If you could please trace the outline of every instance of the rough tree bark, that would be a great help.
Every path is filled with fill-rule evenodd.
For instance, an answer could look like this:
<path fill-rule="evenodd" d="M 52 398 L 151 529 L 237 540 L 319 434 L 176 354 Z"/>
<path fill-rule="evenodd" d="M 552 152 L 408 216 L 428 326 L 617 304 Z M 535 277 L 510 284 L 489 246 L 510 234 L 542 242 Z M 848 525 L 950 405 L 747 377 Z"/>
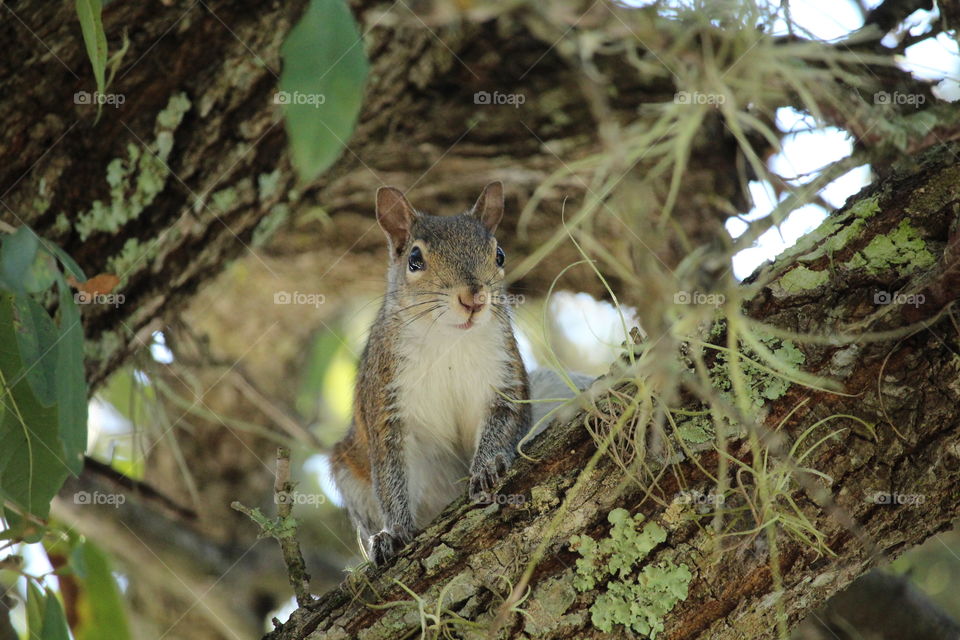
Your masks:
<path fill-rule="evenodd" d="M 529 454 L 540 462 L 518 462 L 499 493 L 527 497 L 523 507 L 455 503 L 383 571 L 368 569 L 308 609 L 299 609 L 288 623 L 268 636 L 271 640 L 405 637 L 420 629 L 420 616 L 407 588 L 421 598 L 429 614 L 443 591 L 446 616 L 489 623 L 535 549 L 546 539 L 548 551 L 531 576 L 532 594 L 521 606 L 527 613 L 506 616 L 505 637 L 568 638 L 631 637 L 624 633 L 606 634 L 593 626 L 589 609 L 608 584 L 579 594 L 573 585 L 577 555 L 570 548 L 570 537 L 584 532 L 597 540 L 609 534 L 608 512 L 620 506 L 661 524 L 669 533 L 644 562 L 686 564 L 693 575 L 688 594 L 664 620 L 666 638 L 768 638 L 776 636 L 776 601 L 780 599 L 791 625 L 878 562 L 889 559 L 951 525 L 960 513 L 960 363 L 954 303 L 960 295 L 960 169 L 956 161 L 960 147 L 950 144 L 916 158 L 914 166 L 866 189 L 832 217 L 838 225 L 813 237 L 753 278 L 773 277 L 747 304 L 749 316 L 778 328 L 835 338 L 825 344 L 799 346 L 805 355 L 804 370 L 842 381 L 843 395 L 795 385 L 765 406 L 765 426 L 789 444 L 818 420 L 837 414 L 857 417 L 875 426 L 876 437 L 853 421 L 841 418 L 832 427 L 846 427 L 840 435 L 826 441 L 805 464 L 830 476 L 830 483 L 815 482 L 816 492 L 792 484 L 792 497 L 826 538 L 831 557 L 780 533 L 778 549 L 784 591 L 775 592 L 767 547 L 754 544 L 713 556 L 715 536 L 710 527 L 677 513 L 676 498 L 683 489 L 713 490 L 701 469 L 716 470 L 717 452 L 709 449 L 661 474 L 664 465 L 648 460 L 659 480 L 641 487 L 606 455 L 572 491 L 597 446 L 581 419 L 553 428 L 531 446 Z M 872 243 L 906 224 L 912 225 L 921 241 L 865 271 L 854 257 Z M 877 305 L 877 291 L 923 295 L 922 305 Z M 921 504 L 882 504 L 875 493 L 920 496 Z M 744 438 L 728 443 L 730 455 L 749 463 L 751 454 Z M 561 502 L 571 501 L 565 517 L 553 522 Z M 859 338 L 866 330 L 877 333 L 870 342 Z M 375 606 L 405 600 L 408 606 Z M 893 330 L 915 324 L 906 334 Z M 742 529 L 755 526 L 749 517 Z"/>

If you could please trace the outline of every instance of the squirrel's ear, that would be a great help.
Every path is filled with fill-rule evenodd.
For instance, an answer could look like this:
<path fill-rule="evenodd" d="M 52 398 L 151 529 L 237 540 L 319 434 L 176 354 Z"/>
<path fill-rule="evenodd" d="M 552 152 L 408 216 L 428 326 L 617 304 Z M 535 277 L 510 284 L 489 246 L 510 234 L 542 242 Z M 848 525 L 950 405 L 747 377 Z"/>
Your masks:
<path fill-rule="evenodd" d="M 494 233 L 502 217 L 504 210 L 504 200 L 502 182 L 496 181 L 487 185 L 483 190 L 474 206 L 470 211 L 470 215 L 477 217 L 490 232 Z"/>
<path fill-rule="evenodd" d="M 411 226 L 417 214 L 400 190 L 393 187 L 382 187 L 377 190 L 376 203 L 376 217 L 381 227 L 387 235 L 394 253 L 399 254 L 405 246 L 409 238 Z"/>

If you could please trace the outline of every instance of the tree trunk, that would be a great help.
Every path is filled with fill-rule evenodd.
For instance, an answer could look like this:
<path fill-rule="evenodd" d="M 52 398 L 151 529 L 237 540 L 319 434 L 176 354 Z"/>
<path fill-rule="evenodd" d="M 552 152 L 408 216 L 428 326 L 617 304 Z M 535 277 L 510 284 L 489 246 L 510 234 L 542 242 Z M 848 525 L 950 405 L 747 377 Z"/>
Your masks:
<path fill-rule="evenodd" d="M 778 529 L 777 558 L 783 589 L 775 588 L 769 545 L 755 534 L 736 546 L 718 539 L 706 516 L 682 500 L 685 490 L 710 495 L 716 488 L 703 472 L 717 468 L 717 451 L 710 447 L 692 457 L 663 464 L 653 456 L 623 468 L 608 452 L 590 464 L 598 449 L 591 432 L 604 434 L 619 416 L 602 393 L 593 411 L 549 431 L 528 449 L 537 463 L 518 461 L 499 492 L 525 498 L 517 505 L 454 504 L 382 571 L 366 568 L 268 636 L 272 640 L 315 638 L 397 638 L 415 634 L 422 623 L 414 593 L 428 615 L 442 607 L 442 621 L 452 628 L 459 618 L 490 624 L 527 562 L 543 543 L 547 552 L 532 572 L 530 596 L 504 618 L 503 637 L 572 638 L 628 637 L 618 625 L 613 636 L 596 628 L 597 598 L 610 590 L 613 579 L 582 592 L 576 589 L 578 554 L 571 549 L 571 536 L 586 534 L 598 540 L 609 535 L 608 513 L 619 506 L 661 525 L 668 535 L 642 562 L 643 566 L 687 566 L 692 575 L 688 594 L 662 620 L 665 638 L 771 638 L 777 634 L 778 601 L 791 625 L 877 563 L 888 560 L 947 527 L 960 515 L 960 388 L 958 384 L 957 333 L 952 304 L 960 295 L 960 238 L 957 234 L 960 172 L 956 164 L 957 145 L 947 145 L 916 159 L 916 166 L 864 191 L 828 220 L 840 223 L 829 233 L 817 233 L 753 279 L 769 278 L 747 303 L 749 316 L 775 327 L 829 337 L 823 345 L 802 345 L 806 370 L 842 381 L 842 395 L 793 384 L 763 407 L 765 435 L 790 445 L 819 419 L 838 416 L 811 436 L 808 445 L 842 426 L 804 461 L 831 479 L 790 484 L 788 493 L 825 538 L 826 554 Z M 869 275 L 849 260 L 874 241 L 907 223 L 918 231 L 917 254 L 884 256 Z M 924 296 L 919 304 L 877 304 L 877 291 Z M 746 465 L 752 463 L 748 436 L 729 441 L 727 452 Z M 749 515 L 733 528 L 745 532 L 758 525 Z M 855 221 L 875 205 L 879 208 L 865 225 Z M 813 273 L 831 270 L 829 279 L 808 278 L 805 269 Z M 820 250 L 834 242 L 832 257 Z M 893 331 L 915 323 L 909 331 Z"/>

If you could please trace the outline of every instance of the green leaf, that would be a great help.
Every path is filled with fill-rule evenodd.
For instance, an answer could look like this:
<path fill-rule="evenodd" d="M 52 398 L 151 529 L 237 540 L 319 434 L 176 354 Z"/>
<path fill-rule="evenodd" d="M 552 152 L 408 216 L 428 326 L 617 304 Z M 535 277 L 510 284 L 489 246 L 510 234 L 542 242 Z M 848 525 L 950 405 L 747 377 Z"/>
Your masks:
<path fill-rule="evenodd" d="M 101 17 L 102 8 L 100 0 L 76 0 L 76 8 L 88 56 L 91 63 L 98 90 L 102 94 L 105 90 L 105 72 L 107 60 L 107 45 Z"/>
<path fill-rule="evenodd" d="M 88 390 L 85 376 L 83 354 L 83 331 L 80 313 L 69 286 L 62 276 L 58 274 L 59 306 L 60 317 L 57 356 L 56 392 L 58 411 L 58 433 L 63 444 L 66 464 L 74 475 L 79 474 L 83 467 L 83 456 L 87 446 Z"/>
<path fill-rule="evenodd" d="M 33 391 L 25 373 L 24 363 L 20 356 L 14 321 L 14 306 L 11 294 L 0 293 L 0 497 L 11 504 L 4 506 L 4 512 L 11 529 L 20 530 L 24 535 L 37 534 L 36 528 L 17 513 L 29 513 L 40 519 L 47 519 L 50 501 L 60 488 L 69 473 L 69 469 L 64 460 L 64 450 L 59 436 L 57 408 L 43 406 Z"/>
<path fill-rule="evenodd" d="M 39 251 L 36 255 L 34 260 L 26 274 L 23 286 L 26 291 L 32 293 L 40 293 L 47 290 L 52 284 L 56 276 L 59 272 L 56 265 L 56 261 L 50 254 L 45 251 Z"/>
<path fill-rule="evenodd" d="M 0 271 L 5 282 L 9 286 L 18 291 L 23 291 L 29 271 L 36 257 L 39 246 L 39 240 L 36 234 L 26 226 L 21 226 L 12 234 L 4 236 L 0 249 Z"/>
<path fill-rule="evenodd" d="M 26 371 L 25 375 L 33 392 L 44 407 L 52 407 L 56 400 L 57 354 L 58 329 L 44 308 L 28 294 L 14 295 L 15 325 L 17 342 L 20 356 Z"/>
<path fill-rule="evenodd" d="M 42 629 L 46 602 L 42 591 L 36 585 L 33 580 L 27 580 L 27 601 L 26 605 L 27 621 L 30 639 L 39 635 Z"/>
<path fill-rule="evenodd" d="M 45 249 L 59 260 L 65 270 L 71 274 L 78 281 L 83 282 L 87 280 L 83 271 L 70 255 L 54 243 L 45 239 L 41 239 L 42 244 Z"/>
<path fill-rule="evenodd" d="M 130 636 L 123 599 L 110 568 L 109 560 L 103 552 L 89 541 L 84 540 L 77 545 L 70 557 L 70 565 L 80 584 L 77 606 L 78 619 L 74 631 L 75 640 L 101 640 L 106 637 L 103 630 L 110 630 L 109 639 L 114 640 L 129 640 Z"/>
<path fill-rule="evenodd" d="M 40 640 L 70 640 L 66 617 L 60 602 L 55 593 L 48 588 L 46 591 L 46 604 L 43 619 L 42 631 L 40 635 Z"/>
<path fill-rule="evenodd" d="M 282 47 L 283 67 L 275 100 L 283 105 L 286 127 L 294 165 L 302 182 L 310 182 L 335 162 L 352 134 L 361 108 L 368 68 L 362 40 L 356 23 L 346 3 L 341 0 L 311 0 L 303 17 L 288 35 Z"/>

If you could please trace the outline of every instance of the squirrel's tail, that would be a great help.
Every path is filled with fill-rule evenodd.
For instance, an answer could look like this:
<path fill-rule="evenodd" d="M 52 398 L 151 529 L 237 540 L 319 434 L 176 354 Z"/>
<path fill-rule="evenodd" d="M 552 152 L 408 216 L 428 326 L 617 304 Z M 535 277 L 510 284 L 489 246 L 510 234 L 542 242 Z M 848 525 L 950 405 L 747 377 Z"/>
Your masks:
<path fill-rule="evenodd" d="M 568 418 L 575 409 L 575 405 L 569 405 L 563 409 L 559 409 L 567 400 L 574 397 L 578 393 L 570 388 L 563 376 L 555 370 L 547 368 L 539 368 L 529 372 L 528 376 L 533 417 L 532 424 L 537 426 L 530 437 L 539 433 L 555 420 Z M 588 388 L 595 379 L 594 377 L 574 372 L 568 372 L 567 375 L 580 391 Z M 549 417 L 541 421 L 549 413 Z"/>

